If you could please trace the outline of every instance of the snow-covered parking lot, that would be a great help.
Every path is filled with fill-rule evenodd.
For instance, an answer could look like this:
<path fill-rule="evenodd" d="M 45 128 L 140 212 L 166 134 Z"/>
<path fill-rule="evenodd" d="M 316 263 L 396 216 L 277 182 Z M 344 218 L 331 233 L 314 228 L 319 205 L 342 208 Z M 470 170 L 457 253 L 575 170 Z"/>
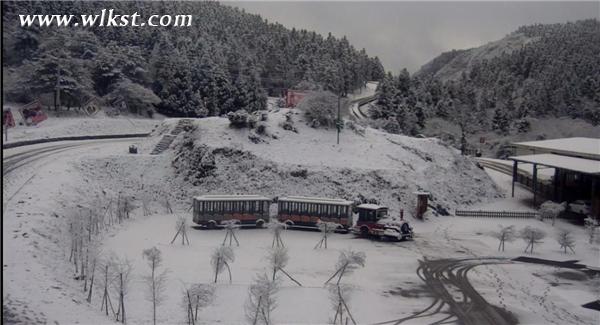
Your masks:
<path fill-rule="evenodd" d="M 438 217 L 424 222 L 413 222 L 418 235 L 414 241 L 398 242 L 386 242 L 357 238 L 350 234 L 336 234 L 329 238 L 329 249 L 312 249 L 321 237 L 318 232 L 288 230 L 283 233 L 283 241 L 289 251 L 290 261 L 285 270 L 301 283 L 301 288 L 280 273 L 281 288 L 276 296 L 277 306 L 272 315 L 274 323 L 318 324 L 331 322 L 335 313 L 325 282 L 335 271 L 335 264 L 341 250 L 350 249 L 366 253 L 366 265 L 344 278 L 344 282 L 352 287 L 349 304 L 355 319 L 361 324 L 371 324 L 405 318 L 429 306 L 435 298 L 415 272 L 421 259 L 464 258 L 495 256 L 510 259 L 520 256 L 525 245 L 522 240 L 507 244 L 506 253 L 497 252 L 497 240 L 489 234 L 499 224 L 514 224 L 518 229 L 530 224 L 540 227 L 550 235 L 536 250 L 534 257 L 560 260 L 583 259 L 582 263 L 594 264 L 598 249 L 588 245 L 581 231 L 577 237 L 577 257 L 562 254 L 552 235 L 557 227 L 568 227 L 577 232 L 577 227 L 561 222 L 553 228 L 549 223 L 527 220 L 493 220 L 450 217 Z M 159 215 L 138 218 L 106 238 L 103 250 L 130 259 L 133 263 L 133 280 L 127 302 L 131 323 L 148 323 L 151 319 L 151 304 L 144 299 L 147 284 L 141 279 L 150 272 L 146 262 L 142 257 L 142 250 L 155 246 L 162 251 L 168 276 L 165 302 L 159 313 L 161 322 L 185 323 L 185 309 L 181 304 L 185 288 L 196 283 L 212 284 L 214 275 L 210 262 L 212 251 L 223 243 L 225 230 L 189 229 L 190 245 L 170 244 L 175 232 L 176 215 Z M 469 272 L 468 278 L 475 289 L 492 305 L 506 309 L 515 315 L 521 324 L 564 324 L 569 323 L 596 324 L 597 312 L 580 307 L 595 298 L 592 290 L 586 289 L 591 283 L 582 272 L 534 264 L 507 262 L 503 264 L 479 265 Z M 248 288 L 260 273 L 271 273 L 266 257 L 272 244 L 272 232 L 267 229 L 243 229 L 236 232 L 241 245 L 234 248 L 235 260 L 231 265 L 233 280 L 229 285 L 227 274 L 222 274 L 217 281 L 214 301 L 198 313 L 201 323 L 217 323 L 234 324 L 247 322 L 243 307 L 248 297 Z M 430 323 L 448 316 L 448 306 L 443 306 L 438 312 L 423 318 L 409 319 L 407 323 Z"/>

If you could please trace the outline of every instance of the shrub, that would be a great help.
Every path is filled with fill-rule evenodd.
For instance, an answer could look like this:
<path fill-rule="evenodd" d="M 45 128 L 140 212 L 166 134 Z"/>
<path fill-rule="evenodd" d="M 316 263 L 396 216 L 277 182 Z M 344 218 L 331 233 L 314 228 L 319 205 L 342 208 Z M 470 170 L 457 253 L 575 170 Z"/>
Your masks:
<path fill-rule="evenodd" d="M 297 107 L 305 113 L 313 127 L 325 126 L 326 127 L 334 127 L 337 117 L 338 97 L 330 92 L 322 92 L 314 92 L 307 95 L 304 98 Z"/>
<path fill-rule="evenodd" d="M 230 126 L 237 128 L 255 128 L 258 119 L 255 114 L 250 114 L 243 109 L 241 109 L 234 112 L 227 113 L 227 116 L 230 122 Z"/>

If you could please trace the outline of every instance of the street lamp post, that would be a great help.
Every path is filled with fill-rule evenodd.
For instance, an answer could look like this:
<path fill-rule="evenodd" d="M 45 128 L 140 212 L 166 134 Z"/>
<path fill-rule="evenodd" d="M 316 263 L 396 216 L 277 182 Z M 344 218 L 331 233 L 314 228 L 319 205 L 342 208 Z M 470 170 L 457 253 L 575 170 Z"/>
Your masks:
<path fill-rule="evenodd" d="M 341 107 L 341 92 L 338 92 L 338 97 L 337 116 L 336 126 L 337 130 L 337 144 L 339 145 L 340 140 L 341 124 L 341 118 L 340 113 Z"/>

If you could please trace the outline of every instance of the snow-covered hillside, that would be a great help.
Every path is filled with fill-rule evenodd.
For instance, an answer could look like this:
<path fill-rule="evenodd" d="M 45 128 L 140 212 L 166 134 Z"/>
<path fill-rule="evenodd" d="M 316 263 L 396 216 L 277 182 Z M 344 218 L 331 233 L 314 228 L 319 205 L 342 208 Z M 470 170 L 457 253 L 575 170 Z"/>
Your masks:
<path fill-rule="evenodd" d="M 521 48 L 525 45 L 536 40 L 535 38 L 527 37 L 525 34 L 514 32 L 499 40 L 488 43 L 479 47 L 451 52 L 447 52 L 435 58 L 421 67 L 417 74 L 428 75 L 432 75 L 444 81 L 459 78 L 463 72 L 468 72 L 474 64 L 489 60 L 504 54 L 509 54 Z"/>
<path fill-rule="evenodd" d="M 269 113 L 263 134 L 258 134 L 256 130 L 230 128 L 228 119 L 216 117 L 194 120 L 192 129 L 179 135 L 169 150 L 158 156 L 148 155 L 159 140 L 177 123 L 176 119 L 166 120 L 145 143 L 140 145 L 141 155 L 112 157 L 87 162 L 85 168 L 94 179 L 104 180 L 107 187 L 118 177 L 121 183 L 131 182 L 131 188 L 140 188 L 142 179 L 146 186 L 158 188 L 187 206 L 192 196 L 200 194 L 259 194 L 275 197 L 281 195 L 302 195 L 344 198 L 353 200 L 374 199 L 390 207 L 392 214 L 398 214 L 401 208 L 409 212 L 416 202 L 415 191 L 422 190 L 432 192 L 431 206 L 441 215 L 460 206 L 485 202 L 500 196 L 493 182 L 473 161 L 434 139 L 420 139 L 386 133 L 370 129 L 344 129 L 337 146 L 335 130 L 315 129 L 307 126 L 300 112 L 286 109 Z M 280 125 L 286 120 L 286 114 L 291 114 L 296 132 L 283 129 Z"/>

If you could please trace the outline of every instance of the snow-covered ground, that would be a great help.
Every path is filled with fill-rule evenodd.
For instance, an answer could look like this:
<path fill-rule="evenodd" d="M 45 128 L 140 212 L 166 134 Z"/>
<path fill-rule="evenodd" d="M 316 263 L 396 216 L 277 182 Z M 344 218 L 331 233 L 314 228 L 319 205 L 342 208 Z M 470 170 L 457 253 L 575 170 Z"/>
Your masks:
<path fill-rule="evenodd" d="M 40 157 L 5 176 L 4 198 L 10 197 L 3 214 L 3 289 L 4 307 L 23 323 L 97 324 L 114 322 L 101 313 L 99 291 L 96 287 L 91 304 L 87 303 L 82 281 L 73 279 L 73 265 L 68 262 L 69 242 L 67 221 L 72 214 L 83 214 L 90 203 L 100 199 L 105 205 L 121 191 L 134 196 L 136 208 L 123 224 L 110 227 L 99 236 L 104 254 L 114 253 L 133 262 L 131 287 L 127 296 L 128 324 L 147 324 L 150 320 L 150 303 L 145 300 L 143 278 L 149 271 L 141 250 L 154 246 L 162 250 L 168 274 L 166 298 L 158 313 L 161 324 L 185 323 L 185 311 L 181 306 L 183 286 L 195 283 L 212 283 L 209 253 L 223 241 L 224 232 L 189 228 L 190 245 L 171 244 L 177 214 L 190 218 L 189 203 L 194 193 L 262 193 L 270 195 L 299 194 L 320 194 L 324 196 L 342 196 L 361 193 L 378 198 L 394 212 L 414 199 L 409 194 L 418 188 L 431 191 L 439 204 L 452 208 L 458 206 L 528 209 L 528 192 L 518 187 L 515 199 L 506 197 L 510 177 L 493 171 L 484 172 L 457 152 L 430 139 L 415 139 L 367 130 L 363 137 L 346 128 L 337 147 L 333 131 L 311 129 L 303 124 L 299 115 L 293 115 L 299 133 L 283 130 L 278 125 L 284 117 L 282 112 L 271 114 L 266 131 L 272 136 L 259 136 L 263 142 L 255 143 L 248 140 L 249 130 L 230 129 L 226 119 L 212 118 L 194 121 L 195 130 L 183 133 L 166 153 L 154 156 L 148 154 L 163 133 L 178 121 L 169 119 L 155 131 L 156 137 L 142 140 L 102 141 Z M 287 230 L 282 236 L 291 257 L 286 271 L 303 283 L 302 288 L 283 278 L 273 317 L 274 323 L 328 323 L 334 314 L 324 283 L 333 271 L 340 250 L 349 248 L 366 253 L 366 267 L 358 269 L 344 280 L 354 288 L 349 298 L 350 308 L 359 324 L 374 323 L 402 318 L 427 307 L 433 298 L 415 272 L 421 259 L 497 256 L 511 258 L 523 255 L 524 241 L 507 242 L 505 253 L 497 252 L 497 240 L 490 235 L 499 225 L 536 226 L 549 235 L 535 250 L 534 257 L 561 260 L 579 260 L 584 264 L 600 267 L 598 245 L 589 245 L 583 228 L 559 220 L 555 226 L 535 220 L 485 219 L 434 216 L 430 214 L 426 221 L 410 220 L 416 232 L 416 240 L 396 243 L 373 241 L 342 234 L 331 235 L 328 250 L 313 250 L 320 234 L 314 232 Z M 579 307 L 597 298 L 590 280 L 582 273 L 533 264 L 478 265 L 468 274 L 471 284 L 490 304 L 512 311 L 523 324 L 598 324 L 598 312 Z M 265 229 L 244 229 L 237 233 L 242 246 L 234 248 L 236 259 L 232 264 L 233 283 L 229 284 L 223 274 L 215 288 L 215 300 L 199 313 L 200 324 L 237 324 L 246 322 L 243 309 L 249 286 L 257 274 L 266 271 L 265 255 L 271 244 L 271 233 Z M 217 163 L 217 172 L 194 186 L 194 176 L 172 168 L 173 161 L 192 140 L 195 146 L 208 145 Z M 562 254 L 553 236 L 559 227 L 571 229 L 576 240 L 575 255 Z M 141 201 L 145 196 L 154 196 L 150 203 L 151 216 L 143 216 Z M 165 198 L 171 198 L 176 214 L 165 214 Z M 127 146 L 135 142 L 142 152 L 137 155 L 127 154 Z M 4 156 L 28 153 L 23 147 L 3 151 Z M 290 177 L 289 171 L 307 169 L 307 177 Z M 424 317 L 411 323 L 428 322 Z"/>
<path fill-rule="evenodd" d="M 104 116 L 92 117 L 52 117 L 52 116 L 35 126 L 18 125 L 8 130 L 8 140 L 3 143 L 8 143 L 29 140 L 59 137 L 74 136 L 122 134 L 148 133 L 161 123 L 161 120 L 144 118 L 126 117 L 108 117 Z"/>

